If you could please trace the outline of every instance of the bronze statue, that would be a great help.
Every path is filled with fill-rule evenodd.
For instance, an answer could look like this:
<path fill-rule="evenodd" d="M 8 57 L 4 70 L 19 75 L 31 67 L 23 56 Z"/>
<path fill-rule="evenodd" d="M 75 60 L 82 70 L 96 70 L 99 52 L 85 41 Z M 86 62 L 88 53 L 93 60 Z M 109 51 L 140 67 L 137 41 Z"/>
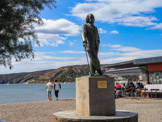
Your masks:
<path fill-rule="evenodd" d="M 98 58 L 98 54 L 99 46 L 100 41 L 97 27 L 94 26 L 94 21 L 95 19 L 93 14 L 88 14 L 86 18 L 86 23 L 88 24 L 84 24 L 82 27 L 82 36 L 83 46 L 85 47 L 85 51 L 89 53 L 88 54 L 90 59 L 90 74 L 91 76 L 96 75 L 96 71 L 97 71 L 97 75 L 102 75 L 102 72 L 100 68 L 100 62 Z"/>

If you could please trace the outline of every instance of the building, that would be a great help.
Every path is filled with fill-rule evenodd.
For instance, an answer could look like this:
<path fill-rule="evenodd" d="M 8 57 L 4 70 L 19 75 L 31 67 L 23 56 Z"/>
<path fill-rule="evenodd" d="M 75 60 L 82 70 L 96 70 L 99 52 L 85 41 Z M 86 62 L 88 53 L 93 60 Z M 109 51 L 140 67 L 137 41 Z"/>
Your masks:
<path fill-rule="evenodd" d="M 129 61 L 119 63 L 111 64 L 107 65 L 105 68 L 105 75 L 113 76 L 117 76 L 132 75 L 139 75 L 141 78 L 146 76 L 146 80 L 147 84 L 162 84 L 162 56 L 158 57 L 153 57 L 149 58 L 137 59 Z"/>

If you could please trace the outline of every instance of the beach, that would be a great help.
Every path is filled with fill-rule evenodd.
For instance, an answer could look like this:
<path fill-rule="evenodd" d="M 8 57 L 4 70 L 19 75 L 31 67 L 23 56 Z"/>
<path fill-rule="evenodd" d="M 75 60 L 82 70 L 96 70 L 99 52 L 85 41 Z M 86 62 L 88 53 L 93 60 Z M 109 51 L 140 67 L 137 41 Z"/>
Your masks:
<path fill-rule="evenodd" d="M 52 122 L 53 118 L 53 113 L 60 111 L 67 110 L 75 110 L 75 99 L 62 99 L 64 100 L 52 101 L 45 101 L 20 103 L 4 104 L 0 104 L 0 120 L 4 120 L 7 122 Z M 133 98 L 120 98 L 115 100 L 116 104 L 116 110 L 127 110 L 133 112 L 137 112 L 138 114 L 138 118 L 139 122 L 162 122 L 162 99 L 153 99 Z"/>

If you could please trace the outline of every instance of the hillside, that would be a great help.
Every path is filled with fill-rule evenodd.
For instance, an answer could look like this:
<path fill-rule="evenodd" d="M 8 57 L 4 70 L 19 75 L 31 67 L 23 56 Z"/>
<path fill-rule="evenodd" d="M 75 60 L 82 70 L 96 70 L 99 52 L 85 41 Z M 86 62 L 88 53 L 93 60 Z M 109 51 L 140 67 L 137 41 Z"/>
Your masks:
<path fill-rule="evenodd" d="M 48 70 L 40 71 L 26 73 L 22 73 L 6 74 L 0 75 L 0 84 L 5 84 L 10 83 L 8 84 L 25 83 L 47 83 L 50 78 L 52 80 L 56 78 L 61 82 L 74 82 L 76 77 L 87 75 L 88 75 L 89 71 L 88 66 L 86 65 L 74 65 L 76 66 L 72 66 L 60 67 L 62 68 Z"/>

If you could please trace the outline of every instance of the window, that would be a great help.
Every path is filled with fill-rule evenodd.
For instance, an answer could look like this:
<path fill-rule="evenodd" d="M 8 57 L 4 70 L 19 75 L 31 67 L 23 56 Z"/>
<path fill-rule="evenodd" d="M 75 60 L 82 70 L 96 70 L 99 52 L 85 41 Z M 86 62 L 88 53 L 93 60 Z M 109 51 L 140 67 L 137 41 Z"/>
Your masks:
<path fill-rule="evenodd" d="M 162 84 L 162 71 L 158 71 L 156 72 L 150 72 L 149 75 L 149 83 L 154 84 Z"/>

